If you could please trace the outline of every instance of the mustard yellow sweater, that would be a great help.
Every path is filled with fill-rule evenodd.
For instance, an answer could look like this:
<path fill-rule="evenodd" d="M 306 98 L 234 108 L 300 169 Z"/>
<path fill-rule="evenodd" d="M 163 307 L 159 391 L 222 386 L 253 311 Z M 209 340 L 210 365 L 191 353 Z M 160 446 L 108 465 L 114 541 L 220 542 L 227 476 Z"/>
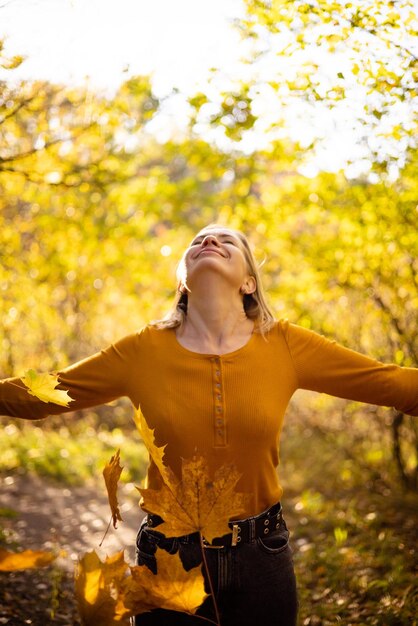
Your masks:
<path fill-rule="evenodd" d="M 292 394 L 299 388 L 322 392 L 335 396 L 379 405 L 390 406 L 412 415 L 418 415 L 418 369 L 386 365 L 341 346 L 315 333 L 284 321 L 279 321 L 265 337 L 255 332 L 244 347 L 224 355 L 193 353 L 179 344 L 174 330 L 149 327 L 126 337 L 102 351 L 59 372 L 59 380 L 74 400 L 68 409 L 50 403 L 46 404 L 29 395 L 19 379 L 7 379 L 0 383 L 0 414 L 30 419 L 40 419 L 46 416 L 106 403 L 122 396 L 128 396 L 136 408 L 140 407 L 150 427 L 155 429 L 157 445 L 167 444 L 166 461 L 177 474 L 180 470 L 181 458 L 190 458 L 196 453 L 207 458 L 212 468 L 232 462 L 243 475 L 236 489 L 252 493 L 253 498 L 247 514 L 252 515 L 260 512 L 279 500 L 282 494 L 277 474 L 279 440 L 285 411 Z M 158 488 L 160 476 L 151 462 L 148 472 L 148 487 Z"/>

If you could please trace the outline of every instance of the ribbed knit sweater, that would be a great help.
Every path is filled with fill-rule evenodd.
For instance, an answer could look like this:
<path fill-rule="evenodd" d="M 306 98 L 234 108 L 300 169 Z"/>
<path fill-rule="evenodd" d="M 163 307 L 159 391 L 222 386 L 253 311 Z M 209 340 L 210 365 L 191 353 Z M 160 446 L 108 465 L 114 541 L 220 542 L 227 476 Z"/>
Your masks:
<path fill-rule="evenodd" d="M 173 329 L 161 330 L 147 326 L 142 331 L 129 335 L 98 353 L 58 372 L 61 387 L 68 390 L 74 400 L 67 409 L 51 403 L 44 403 L 29 395 L 18 377 L 0 382 L 0 414 L 30 419 L 39 419 L 47 416 L 106 403 L 122 396 L 128 396 L 135 407 L 140 407 L 150 427 L 155 429 L 156 443 L 161 446 L 167 443 L 165 461 L 179 475 L 182 458 L 190 458 L 195 454 L 206 456 L 212 470 L 225 463 L 233 463 L 242 475 L 236 490 L 252 493 L 252 501 L 246 513 L 249 517 L 262 511 L 281 498 L 282 492 L 277 473 L 279 440 L 286 408 L 293 393 L 299 388 L 322 392 L 338 397 L 391 407 L 412 415 L 418 415 L 418 369 L 387 365 L 348 349 L 313 332 L 281 320 L 264 336 L 255 332 L 246 345 L 230 353 L 221 355 L 195 353 L 181 346 Z M 148 470 L 148 486 L 157 489 L 161 481 L 152 461 Z"/>

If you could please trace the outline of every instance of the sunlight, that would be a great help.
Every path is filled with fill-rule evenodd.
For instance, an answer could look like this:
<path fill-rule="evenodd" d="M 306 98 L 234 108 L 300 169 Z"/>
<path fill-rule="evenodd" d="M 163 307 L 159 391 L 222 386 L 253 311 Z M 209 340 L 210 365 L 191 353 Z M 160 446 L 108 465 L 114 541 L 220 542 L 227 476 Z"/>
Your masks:
<path fill-rule="evenodd" d="M 15 75 L 24 78 L 40 78 L 60 82 L 82 82 L 88 77 L 92 85 L 104 88 L 115 88 L 131 74 L 153 74 L 155 91 L 167 93 L 175 87 L 185 91 L 193 91 L 206 75 L 210 67 L 222 65 L 231 58 L 238 60 L 238 34 L 231 29 L 230 20 L 242 13 L 242 0 L 213 0 L 209 3 L 190 0 L 156 0 L 151 3 L 144 0 L 47 0 L 41 3 L 36 0 L 25 2 L 23 20 L 21 1 L 17 1 L 3 6 L 0 36 L 7 36 L 6 47 L 9 53 L 26 55 L 27 59 Z"/>

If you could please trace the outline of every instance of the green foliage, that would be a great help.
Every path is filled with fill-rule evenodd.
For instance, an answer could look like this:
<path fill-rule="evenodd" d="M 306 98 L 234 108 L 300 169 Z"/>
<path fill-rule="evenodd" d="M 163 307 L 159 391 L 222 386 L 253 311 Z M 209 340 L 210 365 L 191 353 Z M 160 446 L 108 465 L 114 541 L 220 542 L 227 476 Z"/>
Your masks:
<path fill-rule="evenodd" d="M 82 484 L 97 477 L 98 469 L 104 467 L 110 454 L 119 446 L 123 446 L 126 467 L 121 479 L 127 482 L 142 479 L 145 474 L 148 461 L 148 454 L 138 436 L 133 433 L 124 433 L 118 428 L 110 430 L 87 427 L 79 423 L 70 427 L 64 426 L 54 431 L 27 424 L 17 426 L 11 423 L 5 427 L 0 440 L 0 473 L 10 472 L 33 473 L 58 480 L 65 484 Z"/>
<path fill-rule="evenodd" d="M 418 305 L 416 278 L 417 272 L 416 151 L 409 150 L 408 163 L 397 180 L 348 180 L 341 174 L 322 174 L 310 179 L 299 173 L 300 147 L 280 140 L 248 156 L 236 150 L 227 153 L 192 134 L 160 145 L 146 130 L 150 118 L 159 107 L 146 79 L 139 77 L 128 81 L 111 99 L 49 85 L 23 84 L 20 89 L 3 87 L 9 115 L 0 127 L 8 141 L 0 167 L 0 223 L 1 345 L 0 366 L 3 376 L 22 373 L 33 366 L 39 371 L 55 370 L 83 357 L 165 313 L 176 288 L 175 267 L 193 233 L 210 221 L 224 222 L 249 233 L 263 267 L 266 286 L 277 315 L 321 331 L 354 348 L 384 360 L 406 365 L 416 365 L 418 348 L 414 327 Z M 393 448 L 405 484 L 414 484 L 417 475 L 416 430 L 405 421 L 401 427 L 404 443 L 399 444 L 400 430 L 393 427 Z M 114 410 L 98 409 L 99 420 L 126 427 L 126 403 L 119 402 Z M 240 101 L 238 94 L 222 110 L 231 115 L 252 107 L 247 87 Z M 199 93 L 193 101 L 198 116 L 207 102 Z"/>
<path fill-rule="evenodd" d="M 333 432 L 335 414 L 327 412 L 327 421 L 331 420 L 331 428 L 327 429 L 306 412 L 300 415 L 293 409 L 283 432 L 282 457 L 282 478 L 285 489 L 284 501 L 290 526 L 300 598 L 300 624 L 312 625 L 321 624 L 330 626 L 338 623 L 383 625 L 388 624 L 413 625 L 416 613 L 415 554 L 417 535 L 416 522 L 417 494 L 401 494 L 390 470 L 390 458 L 386 457 L 384 440 L 371 442 L 371 446 L 382 451 L 381 457 L 372 459 L 367 455 L 368 439 L 360 434 L 361 421 L 366 434 L 371 415 L 359 414 L 355 423 L 349 415 L 345 431 Z M 350 437 L 350 432 L 357 432 L 357 438 Z M 349 448 L 343 443 L 349 441 Z"/>
<path fill-rule="evenodd" d="M 252 111 L 252 98 L 249 91 L 249 87 L 241 85 L 240 91 L 224 94 L 217 98 L 218 102 L 210 102 L 208 98 L 205 94 L 199 94 L 189 99 L 189 104 L 193 107 L 194 111 L 192 118 L 192 122 L 197 128 L 199 124 L 213 125 L 219 129 L 223 129 L 227 138 L 237 141 L 243 138 L 243 133 L 253 128 L 256 118 Z"/>
<path fill-rule="evenodd" d="M 215 220 L 246 231 L 263 266 L 264 279 L 275 314 L 318 331 L 382 360 L 408 366 L 417 366 L 418 340 L 416 335 L 418 271 L 417 158 L 412 122 L 387 131 L 399 150 L 377 168 L 378 176 L 351 180 L 342 173 L 304 177 L 300 165 L 313 151 L 281 138 L 252 153 L 239 151 L 240 142 L 258 126 L 254 85 L 244 84 L 214 99 L 201 92 L 191 99 L 192 121 L 188 133 L 160 145 L 149 128 L 161 109 L 146 77 L 129 79 L 113 97 L 47 84 L 0 85 L 2 155 L 0 161 L 0 376 L 21 375 L 30 367 L 40 371 L 55 370 L 89 354 L 165 313 L 176 290 L 175 265 L 197 229 Z M 393 494 L 418 482 L 418 430 L 414 421 L 387 411 L 308 394 L 300 394 L 294 399 L 283 437 L 284 480 L 299 517 L 295 537 L 302 596 L 302 624 L 408 624 L 413 615 L 412 559 L 407 494 L 399 506 Z M 265 30 L 286 58 L 319 45 L 336 54 L 346 38 L 352 47 L 351 69 L 337 67 L 333 83 L 321 92 L 312 58 L 298 75 L 269 80 L 270 88 L 289 103 L 293 96 L 334 106 L 347 102 L 353 76 L 371 97 L 361 116 L 367 136 L 376 136 L 398 100 L 413 108 L 412 73 L 416 65 L 403 44 L 384 43 L 385 37 L 415 29 L 413 14 L 400 20 L 365 3 L 248 2 L 250 35 L 261 39 Z M 131 436 L 128 403 L 122 400 L 70 424 L 58 417 L 35 425 L 7 424 L 0 437 L 0 471 L 32 471 L 74 483 L 91 478 L 118 447 L 123 447 L 126 466 L 142 477 L 147 460 L 140 443 Z M 228 150 L 198 136 L 204 125 L 230 141 Z M 397 178 L 386 173 L 389 160 L 402 152 L 405 162 Z M 405 14 L 407 2 L 377 4 Z M 363 36 L 378 44 L 372 55 L 365 55 Z M 383 49 L 386 45 L 399 56 L 386 66 Z M 280 36 L 288 31 L 287 50 Z"/>
<path fill-rule="evenodd" d="M 253 37 L 253 46 L 247 60 L 259 68 L 254 81 L 256 89 L 266 84 L 275 92 L 277 100 L 275 124 L 282 124 L 283 110 L 305 102 L 302 114 L 306 117 L 320 110 L 333 116 L 338 129 L 345 130 L 338 120 L 347 121 L 347 108 L 355 114 L 357 131 L 364 150 L 370 159 L 385 169 L 389 162 L 403 164 L 407 147 L 416 147 L 417 84 L 418 62 L 414 44 L 418 33 L 418 17 L 415 3 L 411 0 L 392 1 L 388 0 L 369 1 L 323 0 L 308 2 L 301 0 L 246 0 L 247 15 L 239 24 L 244 38 Z M 315 139 L 321 143 L 320 132 Z"/>

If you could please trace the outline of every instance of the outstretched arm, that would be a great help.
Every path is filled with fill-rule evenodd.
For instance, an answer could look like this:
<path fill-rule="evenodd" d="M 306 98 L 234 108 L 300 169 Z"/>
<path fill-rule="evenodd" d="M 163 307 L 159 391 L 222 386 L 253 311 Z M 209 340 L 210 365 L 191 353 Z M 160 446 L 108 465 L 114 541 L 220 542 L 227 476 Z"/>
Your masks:
<path fill-rule="evenodd" d="M 131 387 L 130 383 L 134 372 L 132 365 L 139 348 L 138 333 L 126 337 L 105 349 L 58 372 L 59 387 L 68 391 L 70 396 L 74 400 L 66 407 L 52 403 L 46 403 L 29 394 L 20 378 L 9 378 L 0 382 L 0 415 L 4 415 L 34 420 L 44 418 L 50 415 L 63 413 L 106 403 L 122 396 L 129 395 Z"/>
<path fill-rule="evenodd" d="M 402 412 L 418 416 L 418 369 L 402 367 L 392 364 L 387 365 L 342 346 L 316 333 L 286 322 L 284 332 L 297 375 L 299 388 L 312 390 L 347 399 L 379 405 L 393 407 Z"/>

